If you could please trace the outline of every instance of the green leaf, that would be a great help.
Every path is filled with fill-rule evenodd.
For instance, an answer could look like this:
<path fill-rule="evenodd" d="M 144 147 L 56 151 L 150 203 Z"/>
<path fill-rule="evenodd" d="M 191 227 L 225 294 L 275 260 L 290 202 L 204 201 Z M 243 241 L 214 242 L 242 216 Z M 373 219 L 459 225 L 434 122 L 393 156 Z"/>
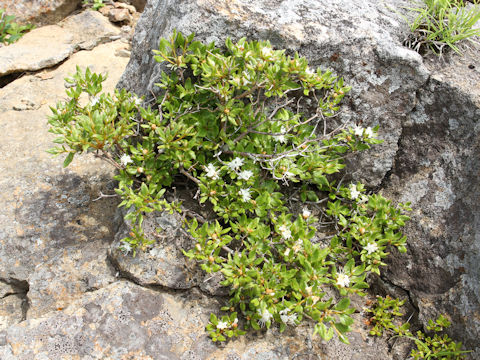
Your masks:
<path fill-rule="evenodd" d="M 342 311 L 346 309 L 347 309 L 350 304 L 350 299 L 346 297 L 344 297 L 338 302 L 334 308 L 335 310 Z"/>
<path fill-rule="evenodd" d="M 68 166 L 72 161 L 74 157 L 74 153 L 72 152 L 70 152 L 65 159 L 63 163 L 63 166 L 64 168 Z"/>

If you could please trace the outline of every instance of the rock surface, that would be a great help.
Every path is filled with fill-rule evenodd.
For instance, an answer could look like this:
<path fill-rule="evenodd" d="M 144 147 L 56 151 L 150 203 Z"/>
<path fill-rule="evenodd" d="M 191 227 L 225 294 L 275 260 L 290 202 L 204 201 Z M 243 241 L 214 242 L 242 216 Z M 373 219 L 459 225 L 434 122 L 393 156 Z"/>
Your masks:
<path fill-rule="evenodd" d="M 419 55 L 401 46 L 409 29 L 398 13 L 408 2 L 390 0 L 389 5 L 376 1 L 263 1 L 150 1 L 137 27 L 131 60 L 118 85 L 148 97 L 164 68 L 153 59 L 151 49 L 157 48 L 160 37 L 169 37 L 174 28 L 186 34 L 195 32 L 199 40 L 222 44 L 227 36 L 235 40 L 245 36 L 251 39 L 267 39 L 277 48 L 286 48 L 291 52 L 297 51 L 308 59 L 313 66 L 332 68 L 353 87 L 337 119 L 367 126 L 380 125 L 380 136 L 385 142 L 368 152 L 348 159 L 348 169 L 355 178 L 399 201 L 412 201 L 414 208 L 413 218 L 406 231 L 410 243 L 408 256 L 393 258 L 391 266 L 384 279 L 405 289 L 410 295 L 420 312 L 420 319 L 424 321 L 443 312 L 450 315 L 454 323 L 451 334 L 475 351 L 471 358 L 480 358 L 479 273 L 480 254 L 479 163 L 480 101 L 479 48 L 474 46 L 461 61 L 455 57 L 424 61 Z"/>
<path fill-rule="evenodd" d="M 285 332 L 282 336 L 275 330 L 253 333 L 244 338 L 234 340 L 223 346 L 217 346 L 204 334 L 204 327 L 211 311 L 216 311 L 223 301 L 214 300 L 196 291 L 168 293 L 155 291 L 124 281 L 119 281 L 96 291 L 85 295 L 61 311 L 53 311 L 38 319 L 28 320 L 8 328 L 4 333 L 4 344 L 0 343 L 0 356 L 2 360 L 63 359 L 147 359 L 151 360 L 236 359 L 248 360 L 253 359 L 285 360 L 290 359 L 389 359 L 386 344 L 380 339 L 362 340 L 366 329 L 360 329 L 350 337 L 351 346 L 334 341 L 327 344 L 311 338 L 312 327 L 302 326 Z"/>
<path fill-rule="evenodd" d="M 53 66 L 58 64 L 70 56 L 76 51 L 80 49 L 91 49 L 100 43 L 109 41 L 110 37 L 120 34 L 119 29 L 114 26 L 103 16 L 99 13 L 94 11 L 86 11 L 68 18 L 58 24 L 37 28 L 24 35 L 20 40 L 11 45 L 0 48 L 0 77 L 13 73 L 20 73 L 26 71 L 34 71 Z"/>
<path fill-rule="evenodd" d="M 94 201 L 100 192 L 113 193 L 112 169 L 93 157 L 87 156 L 76 159 L 67 170 L 61 167 L 61 159 L 52 157 L 44 151 L 52 147 L 53 135 L 48 133 L 46 119 L 50 112 L 48 107 L 65 98 L 64 78 L 74 73 L 77 65 L 84 69 L 87 65 L 94 71 L 109 75 L 104 87 L 104 91 L 112 91 L 128 60 L 114 55 L 118 50 L 125 49 L 126 44 L 120 39 L 106 44 L 99 45 L 90 51 L 79 51 L 55 69 L 48 69 L 33 75 L 24 76 L 0 89 L 0 131 L 9 136 L 4 136 L 0 142 L 1 159 L 0 196 L 2 207 L 0 218 L 0 310 L 2 328 L 7 323 L 18 322 L 26 317 L 34 317 L 63 308 L 75 298 L 104 286 L 115 280 L 115 272 L 107 259 L 107 251 L 115 231 L 113 222 L 117 201 L 113 198 Z M 88 14 L 69 19 L 65 22 L 91 18 Z M 25 109 L 19 110 L 21 104 L 34 104 Z M 9 290 L 8 286 L 24 287 L 19 290 Z M 51 34 L 47 43 L 53 43 L 55 34 Z M 22 308 L 29 301 L 29 309 L 24 313 Z M 95 40 L 90 35 L 79 39 Z M 10 313 L 10 317 L 5 320 L 5 313 Z M 100 32 L 97 39 L 103 39 Z"/>
<path fill-rule="evenodd" d="M 181 232 L 182 220 L 180 215 L 164 213 L 160 214 L 152 213 L 145 217 L 143 228 L 147 237 L 158 240 L 147 250 L 139 252 L 134 258 L 131 253 L 120 250 L 122 245 L 121 240 L 126 237 L 131 230 L 129 224 L 123 223 L 116 234 L 111 247 L 111 256 L 116 268 L 136 283 L 143 285 L 158 285 L 174 289 L 187 289 L 197 285 L 199 278 L 204 276 L 194 261 L 188 261 L 183 255 L 181 250 L 191 248 L 191 241 Z"/>
<path fill-rule="evenodd" d="M 6 0 L 2 0 L 0 7 L 6 9 L 6 13 L 16 17 L 16 22 L 23 23 L 32 23 L 38 25 L 46 25 L 55 23 L 61 20 L 70 14 L 81 4 L 82 0 Z"/>
<path fill-rule="evenodd" d="M 470 349 L 476 348 L 473 359 L 480 358 L 478 339 L 480 335 L 480 214 L 480 76 L 480 69 L 471 69 L 471 64 L 478 63 L 480 45 L 466 51 L 463 57 L 446 57 L 444 65 L 437 62 L 427 62 L 432 74 L 427 84 L 417 91 L 418 104 L 403 127 L 396 160 L 390 176 L 385 181 L 385 191 L 389 197 L 411 202 L 414 210 L 407 231 L 410 240 L 408 257 L 394 257 L 387 276 L 394 283 L 409 290 L 420 312 L 420 317 L 424 322 L 440 313 L 448 313 L 452 321 L 452 334 L 463 340 Z"/>
<path fill-rule="evenodd" d="M 109 24 L 99 14 L 86 11 L 55 26 L 55 31 L 70 33 L 67 43 L 74 49 L 56 67 L 22 77 L 0 89 L 0 131 L 5 135 L 0 140 L 0 200 L 3 205 L 0 215 L 0 359 L 115 359 L 339 359 L 404 359 L 408 357 L 399 340 L 393 348 L 382 339 L 367 337 L 361 303 L 356 304 L 357 330 L 350 334 L 350 347 L 335 340 L 327 343 L 312 337 L 312 328 L 307 322 L 280 335 L 276 329 L 250 333 L 223 346 L 215 346 L 203 332 L 210 312 L 217 312 L 227 301 L 218 286 L 218 279 L 209 279 L 188 263 L 179 250 L 190 245 L 177 226 L 181 220 L 177 215 L 156 214 L 146 221 L 151 230 L 163 228 L 158 242 L 134 259 L 117 249 L 129 226 L 119 221 L 116 198 L 96 199 L 100 193 L 113 193 L 112 169 L 91 156 L 77 156 L 68 169 L 61 169 L 62 160 L 44 152 L 53 145 L 46 122 L 50 106 L 64 98 L 64 78 L 80 67 L 110 73 L 104 89 L 111 92 L 128 61 L 128 46 L 125 42 L 129 28 L 111 38 L 108 34 Z M 479 305 L 480 187 L 479 183 L 480 79 L 477 47 L 463 57 L 446 58 L 446 64 L 434 59 L 424 60 L 399 45 L 408 29 L 396 12 L 377 1 L 326 0 L 282 1 L 150 0 L 135 37 L 133 56 L 120 84 L 147 95 L 162 69 L 154 63 L 150 51 L 157 46 L 159 36 L 169 36 L 173 27 L 185 32 L 196 31 L 200 39 L 222 43 L 226 36 L 269 39 L 275 47 L 301 52 L 316 66 L 334 69 L 354 87 L 341 113 L 341 120 L 380 126 L 385 143 L 366 156 L 351 160 L 355 177 L 375 186 L 391 198 L 414 203 L 413 219 L 408 226 L 409 252 L 406 257 L 392 256 L 389 270 L 378 284 L 413 300 L 423 321 L 441 311 L 451 315 L 453 322 L 453 335 L 474 350 L 480 336 Z M 389 4 L 397 10 L 408 1 L 392 0 Z M 43 44 L 55 44 L 53 31 Z M 67 47 L 58 47 L 57 56 Z M 479 349 L 470 358 L 480 357 Z"/>

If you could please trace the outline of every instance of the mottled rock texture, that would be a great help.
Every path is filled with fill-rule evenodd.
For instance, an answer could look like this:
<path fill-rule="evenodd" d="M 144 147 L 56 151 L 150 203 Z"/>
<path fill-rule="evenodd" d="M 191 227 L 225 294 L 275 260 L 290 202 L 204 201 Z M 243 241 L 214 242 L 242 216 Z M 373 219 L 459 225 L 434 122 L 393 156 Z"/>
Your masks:
<path fill-rule="evenodd" d="M 418 103 L 403 126 L 397 156 L 391 174 L 385 181 L 385 192 L 389 197 L 412 202 L 413 214 L 406 231 L 410 239 L 408 257 L 394 256 L 386 276 L 394 283 L 409 290 L 420 311 L 420 318 L 424 321 L 441 312 L 449 314 L 453 322 L 452 331 L 460 338 L 466 340 L 468 347 L 477 349 L 472 358 L 480 358 L 478 339 L 480 335 L 480 148 L 480 69 L 470 66 L 479 62 L 480 46 L 466 51 L 465 57 L 447 57 L 446 64 L 426 62 L 433 73 L 427 84 L 417 91 Z"/>
<path fill-rule="evenodd" d="M 82 0 L 0 0 L 0 8 L 4 8 L 8 14 L 15 15 L 17 22 L 24 23 L 32 23 L 38 25 L 45 25 L 52 24 L 61 20 L 73 12 L 81 4 Z"/>
<path fill-rule="evenodd" d="M 41 318 L 28 320 L 8 328 L 3 335 L 4 341 L 0 343 L 0 359 L 5 360 L 62 359 L 138 359 L 147 360 L 240 359 L 244 360 L 257 359 L 273 360 L 302 359 L 390 359 L 385 342 L 380 339 L 363 340 L 367 330 L 360 329 L 350 337 L 351 346 L 334 341 L 327 344 L 311 337 L 312 328 L 304 325 L 280 335 L 276 329 L 265 332 L 255 332 L 222 346 L 215 345 L 205 334 L 204 327 L 211 311 L 216 311 L 225 301 L 210 298 L 197 291 L 171 293 L 154 291 L 125 281 L 119 281 L 96 291 L 85 295 L 61 311 L 51 312 Z"/>
<path fill-rule="evenodd" d="M 48 107 L 65 98 L 64 78 L 74 73 L 77 65 L 82 68 L 89 67 L 95 72 L 110 74 L 103 88 L 111 93 L 128 60 L 114 55 L 116 51 L 127 46 L 120 39 L 106 44 L 99 45 L 90 51 L 79 51 L 58 67 L 22 77 L 0 89 L 0 131 L 3 135 L 0 141 L 0 200 L 2 207 L 0 218 L 0 330 L 13 322 L 19 322 L 25 317 L 36 317 L 65 307 L 75 298 L 113 282 L 115 273 L 107 259 L 107 251 L 115 231 L 113 220 L 117 204 L 116 199 L 111 198 L 95 201 L 101 191 L 108 194 L 113 192 L 112 169 L 102 162 L 90 156 L 78 157 L 67 170 L 62 168 L 62 160 L 49 155 L 46 150 L 52 147 L 53 135 L 48 133 L 47 116 L 51 113 Z M 17 104 L 33 104 L 32 108 L 19 111 Z M 52 33 L 49 42 L 56 41 Z M 27 303 L 29 308 L 22 309 Z"/>
<path fill-rule="evenodd" d="M 183 220 L 179 214 L 157 213 L 147 215 L 144 224 L 144 228 L 147 238 L 158 239 L 148 250 L 139 252 L 134 258 L 131 253 L 121 252 L 120 247 L 122 246 L 121 239 L 126 238 L 131 230 L 129 224 L 123 223 L 116 234 L 111 247 L 111 257 L 117 269 L 137 283 L 143 285 L 159 285 L 174 289 L 187 289 L 197 285 L 202 273 L 194 261 L 188 261 L 183 255 L 181 250 L 191 248 L 191 241 L 181 230 Z"/>
<path fill-rule="evenodd" d="M 91 49 L 100 43 L 109 41 L 109 38 L 120 33 L 119 29 L 114 26 L 103 16 L 97 12 L 93 11 L 86 11 L 68 18 L 56 25 L 51 25 L 38 28 L 33 30 L 26 34 L 18 41 L 11 45 L 0 48 L 0 76 L 4 76 L 12 73 L 20 73 L 26 71 L 34 71 L 53 66 L 58 64 L 80 49 Z"/>
<path fill-rule="evenodd" d="M 354 179 L 363 181 L 372 189 L 383 192 L 398 201 L 412 201 L 414 212 L 406 232 L 409 239 L 409 253 L 402 258 L 396 253 L 384 280 L 402 287 L 410 293 L 423 321 L 441 312 L 449 313 L 454 323 L 452 334 L 469 348 L 477 350 L 471 358 L 480 358 L 479 269 L 480 258 L 479 163 L 480 102 L 479 49 L 475 45 L 460 62 L 455 56 L 425 61 L 419 55 L 401 46 L 409 28 L 399 14 L 408 2 L 397 0 L 388 2 L 339 0 L 313 1 L 250 0 L 228 1 L 199 0 L 193 1 L 151 0 L 137 26 L 131 60 L 118 86 L 149 96 L 163 69 L 153 58 L 151 50 L 156 48 L 160 37 L 168 37 L 174 28 L 186 34 L 195 32 L 199 40 L 222 44 L 227 36 L 235 40 L 245 36 L 251 39 L 269 39 L 275 48 L 286 48 L 291 53 L 297 51 L 308 59 L 313 66 L 332 68 L 353 87 L 337 120 L 371 126 L 380 125 L 380 136 L 385 142 L 368 152 L 348 159 L 348 169 Z"/>

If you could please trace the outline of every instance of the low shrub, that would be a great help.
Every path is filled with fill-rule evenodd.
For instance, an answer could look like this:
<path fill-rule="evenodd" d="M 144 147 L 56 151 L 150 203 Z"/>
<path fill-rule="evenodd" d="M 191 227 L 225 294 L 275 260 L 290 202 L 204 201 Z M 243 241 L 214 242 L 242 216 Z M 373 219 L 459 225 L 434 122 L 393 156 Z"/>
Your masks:
<path fill-rule="evenodd" d="M 453 341 L 444 331 L 452 325 L 445 315 L 441 315 L 434 321 L 430 319 L 426 328 L 427 334 L 419 329 L 414 335 L 410 330 L 410 324 L 401 320 L 403 315 L 401 308 L 405 301 L 388 297 L 382 297 L 378 296 L 376 301 L 372 307 L 364 310 L 371 314 L 370 323 L 373 327 L 370 333 L 371 335 L 382 336 L 384 332 L 388 332 L 388 336 L 401 337 L 411 340 L 415 344 L 415 348 L 411 349 L 410 355 L 414 360 L 424 359 L 461 360 L 467 358 L 463 355 L 472 351 L 462 350 L 462 343 Z"/>
<path fill-rule="evenodd" d="M 73 86 L 67 90 L 68 100 L 57 104 L 49 121 L 57 146 L 49 151 L 53 154 L 67 154 L 64 165 L 68 165 L 77 153 L 92 152 L 117 167 L 117 192 L 122 200 L 120 206 L 134 209 L 125 217 L 133 223 L 130 236 L 122 240 L 122 251 L 134 252 L 147 249 L 154 240 L 145 237 L 141 227 L 145 214 L 155 211 L 178 211 L 184 215 L 186 232 L 192 241 L 191 249 L 185 249 L 186 256 L 197 261 L 205 272 L 223 274 L 223 285 L 230 289 L 230 303 L 223 310 L 228 315 L 212 316 L 206 330 L 215 341 L 243 334 L 246 329 L 268 328 L 276 322 L 282 331 L 288 326 L 297 326 L 304 318 L 315 321 L 315 332 L 328 341 L 335 335 L 345 343 L 353 322 L 349 296 L 353 294 L 364 295 L 368 286 L 364 278 L 370 273 L 379 274 L 385 258 L 393 247 L 404 253 L 406 240 L 400 231 L 407 220 L 408 205 L 394 205 L 379 194 L 369 193 L 361 183 L 344 184 L 336 174 L 343 170 L 346 154 L 364 150 L 377 143 L 377 128 L 341 125 L 334 127 L 328 119 L 338 114 L 340 102 L 350 88 L 330 72 L 309 67 L 306 59 L 297 55 L 287 56 L 284 50 L 276 50 L 266 41 L 227 40 L 223 49 L 174 32 L 171 38 L 161 40 L 154 57 L 166 69 L 157 85 L 161 91 L 154 108 L 147 106 L 141 98 L 122 90 L 113 95 L 101 93 L 104 76 L 80 71 L 68 80 Z M 164 193 L 180 182 L 195 192 L 194 199 L 211 210 L 211 216 L 206 218 L 176 202 L 167 201 Z"/>

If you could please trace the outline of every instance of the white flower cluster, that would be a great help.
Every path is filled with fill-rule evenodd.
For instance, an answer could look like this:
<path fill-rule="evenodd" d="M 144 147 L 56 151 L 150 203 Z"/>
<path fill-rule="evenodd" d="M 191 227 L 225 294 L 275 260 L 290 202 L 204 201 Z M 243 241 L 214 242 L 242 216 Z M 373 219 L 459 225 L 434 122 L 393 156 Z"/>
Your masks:
<path fill-rule="evenodd" d="M 350 192 L 350 198 L 353 200 L 357 199 L 361 193 L 358 190 L 355 184 L 351 184 L 349 188 Z"/>
<path fill-rule="evenodd" d="M 219 321 L 217 325 L 216 326 L 217 329 L 222 330 L 229 328 L 230 328 L 238 323 L 238 318 L 235 318 L 234 322 L 230 325 L 229 324 L 227 321 Z"/>
<path fill-rule="evenodd" d="M 290 229 L 285 225 L 287 224 L 284 224 L 279 227 L 280 234 L 283 238 L 287 240 L 291 238 L 292 237 Z"/>
<path fill-rule="evenodd" d="M 251 200 L 251 194 L 249 189 L 241 189 L 239 190 L 239 194 L 242 198 L 242 201 L 245 202 L 247 202 Z"/>
<path fill-rule="evenodd" d="M 96 105 L 99 102 L 100 98 L 101 97 L 95 96 L 91 96 L 90 99 L 90 104 L 92 107 Z"/>
<path fill-rule="evenodd" d="M 123 154 L 120 159 L 121 166 L 122 164 L 124 167 L 128 165 L 128 164 L 133 162 L 130 156 L 126 154 Z"/>
<path fill-rule="evenodd" d="M 265 309 L 262 311 L 259 309 L 257 309 L 258 314 L 262 317 L 258 321 L 261 327 L 264 327 L 267 322 L 271 320 L 273 316 L 272 315 L 267 309 Z"/>
<path fill-rule="evenodd" d="M 219 170 L 211 163 L 210 163 L 206 166 L 205 170 L 207 171 L 206 176 L 212 179 L 212 180 L 216 180 L 219 179 Z"/>
<path fill-rule="evenodd" d="M 228 163 L 228 166 L 231 171 L 238 171 L 244 164 L 244 159 L 237 157 L 236 156 L 233 160 Z M 238 174 L 238 179 L 247 181 L 253 176 L 253 172 L 249 170 L 244 170 L 239 173 Z"/>
<path fill-rule="evenodd" d="M 369 242 L 364 248 L 367 252 L 369 255 L 376 252 L 378 249 L 378 245 L 374 242 Z"/>
<path fill-rule="evenodd" d="M 238 176 L 238 177 L 239 180 L 243 180 L 248 181 L 251 177 L 253 174 L 253 172 L 249 170 L 245 170 L 241 172 L 240 172 Z"/>
<path fill-rule="evenodd" d="M 336 284 L 341 287 L 348 287 L 350 284 L 350 280 L 349 276 L 342 271 L 341 271 L 337 273 L 337 277 Z"/>
<path fill-rule="evenodd" d="M 243 167 L 244 161 L 244 159 L 237 157 L 235 157 L 228 165 L 229 168 L 233 171 L 239 170 L 242 165 Z"/>
<path fill-rule="evenodd" d="M 288 309 L 284 309 L 279 312 L 280 317 L 282 322 L 286 324 L 287 325 L 291 325 L 295 326 L 296 324 L 297 318 L 297 314 L 293 313 L 289 315 L 288 313 L 289 311 Z"/>
<path fill-rule="evenodd" d="M 142 105 L 143 101 L 142 99 L 136 96 L 133 96 L 132 100 L 133 100 L 135 105 L 138 106 Z"/>
<path fill-rule="evenodd" d="M 121 241 L 121 245 L 120 247 L 122 250 L 124 254 L 124 255 L 128 255 L 132 250 L 132 248 L 131 244 L 125 241 Z"/>
<path fill-rule="evenodd" d="M 302 217 L 305 219 L 309 218 L 311 215 L 311 211 L 307 208 L 303 208 L 302 213 Z"/>
<path fill-rule="evenodd" d="M 359 137 L 363 137 L 364 136 L 367 138 L 371 138 L 375 135 L 371 127 L 363 128 L 357 125 L 355 125 L 355 127 L 353 129 L 355 135 Z"/>
<path fill-rule="evenodd" d="M 261 50 L 262 56 L 265 56 L 263 57 L 268 58 L 272 56 L 273 54 L 273 52 L 271 48 L 266 46 L 264 46 Z"/>

